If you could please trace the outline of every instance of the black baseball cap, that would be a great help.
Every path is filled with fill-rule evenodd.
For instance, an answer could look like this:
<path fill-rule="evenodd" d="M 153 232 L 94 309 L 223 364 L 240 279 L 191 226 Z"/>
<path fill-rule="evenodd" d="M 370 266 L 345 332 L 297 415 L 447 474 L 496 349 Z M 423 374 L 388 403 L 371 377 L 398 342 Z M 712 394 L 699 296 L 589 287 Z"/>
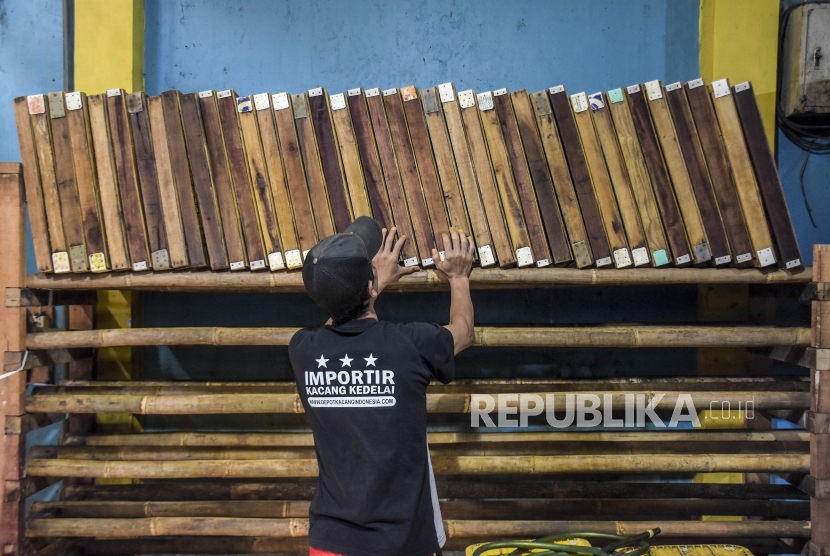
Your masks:
<path fill-rule="evenodd" d="M 360 302 L 361 294 L 366 291 L 368 281 L 374 278 L 371 261 L 380 249 L 382 241 L 382 230 L 378 222 L 368 216 L 360 216 L 343 232 L 332 235 L 319 242 L 308 253 L 303 264 L 302 277 L 307 291 L 316 304 L 331 315 L 353 307 Z"/>

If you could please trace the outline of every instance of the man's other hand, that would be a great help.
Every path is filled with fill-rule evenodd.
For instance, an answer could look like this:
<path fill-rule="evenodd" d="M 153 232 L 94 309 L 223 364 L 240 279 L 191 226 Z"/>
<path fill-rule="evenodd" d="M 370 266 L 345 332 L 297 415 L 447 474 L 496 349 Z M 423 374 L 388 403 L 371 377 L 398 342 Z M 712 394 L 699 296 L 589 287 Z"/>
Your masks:
<path fill-rule="evenodd" d="M 391 230 L 382 229 L 382 241 L 380 249 L 372 261 L 375 272 L 376 279 L 375 290 L 378 294 L 388 285 L 396 281 L 401 277 L 415 272 L 421 269 L 417 266 L 403 267 L 398 264 L 402 247 L 407 238 L 405 236 L 395 240 L 394 238 L 397 230 L 394 226 Z"/>
<path fill-rule="evenodd" d="M 472 241 L 468 240 L 467 236 L 454 228 L 450 228 L 450 236 L 443 234 L 444 254 L 444 260 L 442 261 L 437 250 L 433 249 L 433 258 L 436 269 L 443 277 L 450 281 L 456 278 L 468 278 L 472 267 L 474 246 Z"/>

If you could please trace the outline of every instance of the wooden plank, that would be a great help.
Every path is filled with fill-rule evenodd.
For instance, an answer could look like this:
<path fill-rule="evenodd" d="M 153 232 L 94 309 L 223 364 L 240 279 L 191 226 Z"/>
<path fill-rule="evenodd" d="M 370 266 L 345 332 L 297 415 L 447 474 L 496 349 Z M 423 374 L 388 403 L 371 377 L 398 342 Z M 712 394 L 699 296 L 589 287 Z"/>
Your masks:
<path fill-rule="evenodd" d="M 699 137 L 705 160 L 726 232 L 734 265 L 747 265 L 753 258 L 752 246 L 740 202 L 727 160 L 724 146 L 711 98 L 701 78 L 686 83 L 684 87 Z"/>
<path fill-rule="evenodd" d="M 374 132 L 372 128 L 372 123 L 363 89 L 356 88 L 348 91 L 348 106 L 353 126 L 357 148 L 360 159 L 368 197 L 371 207 L 372 215 L 383 228 L 390 229 L 394 226 L 394 220 L 388 197 Z M 353 197 L 353 207 L 355 202 Z"/>
<path fill-rule="evenodd" d="M 532 265 L 534 261 L 534 256 L 519 196 L 510 162 L 509 155 L 502 132 L 498 114 L 494 107 L 493 97 L 491 92 L 478 93 L 475 98 L 479 112 L 479 117 L 490 156 L 495 182 L 498 190 L 504 217 L 509 232 L 518 267 L 526 267 Z"/>
<path fill-rule="evenodd" d="M 150 270 L 150 255 L 141 203 L 135 157 L 132 145 L 132 131 L 127 113 L 127 108 L 125 98 L 126 94 L 121 88 L 107 91 L 107 108 L 110 130 L 115 157 L 115 162 L 125 230 L 129 247 L 129 255 L 133 271 Z"/>
<path fill-rule="evenodd" d="M 272 96 L 274 115 L 287 182 L 289 190 L 294 222 L 303 259 L 306 253 L 317 243 L 317 235 L 308 184 L 306 178 L 301 152 L 301 148 L 295 126 L 295 119 L 290 95 L 283 91 Z"/>
<path fill-rule="evenodd" d="M 733 87 L 734 100 L 758 183 L 761 191 L 780 259 L 780 266 L 788 269 L 802 265 L 802 257 L 773 155 L 767 138 L 754 92 L 751 83 L 745 82 Z"/>
<path fill-rule="evenodd" d="M 444 251 L 443 237 L 445 233 L 449 237 L 449 222 L 442 187 L 440 183 L 425 120 L 423 108 L 419 99 L 417 89 L 413 86 L 400 89 L 403 102 L 403 110 L 408 130 L 417 170 L 420 178 L 421 188 L 428 213 L 432 236 L 435 242 L 435 248 L 440 252 Z M 470 234 L 469 227 L 460 229 L 461 233 Z"/>
<path fill-rule="evenodd" d="M 558 128 L 553 113 L 547 91 L 537 91 L 531 95 L 532 103 L 540 136 L 552 182 L 565 224 L 575 264 L 579 269 L 591 266 L 594 262 L 587 233 L 568 167 L 567 162 L 560 138 Z"/>
<path fill-rule="evenodd" d="M 489 151 L 476 104 L 476 95 L 474 90 L 458 92 L 457 109 L 461 113 L 462 127 L 465 133 L 474 171 L 493 243 L 494 253 L 490 253 L 491 256 L 495 255 L 500 267 L 504 268 L 516 265 L 516 256 L 508 227 L 501 205 L 501 200 L 492 165 Z M 449 125 L 454 149 L 460 148 L 462 139 L 459 125 Z M 446 112 L 448 116 L 448 125 L 455 117 L 451 102 L 450 107 Z M 481 260 L 485 260 L 487 255 L 479 253 Z"/>
<path fill-rule="evenodd" d="M 611 249 L 615 266 L 621 268 L 632 265 L 632 260 L 628 247 L 622 222 L 608 171 L 589 110 L 587 95 L 583 92 L 570 96 L 571 103 L 583 150 L 588 167 L 606 235 Z"/>
<path fill-rule="evenodd" d="M 649 174 L 635 129 L 630 110 L 621 88 L 608 91 L 607 96 L 617 138 L 633 193 L 651 257 L 652 264 L 658 267 L 669 263 L 671 256 L 662 221 Z"/>
<path fill-rule="evenodd" d="M 644 84 L 645 92 L 655 132 L 659 141 L 668 173 L 682 217 L 694 264 L 700 264 L 712 260 L 712 252 L 685 162 L 659 80 Z"/>
<path fill-rule="evenodd" d="M 346 179 L 347 188 L 354 217 L 365 216 L 372 217 L 372 211 L 362 167 L 356 137 L 349 106 L 344 93 L 340 93 L 329 97 L 331 110 L 331 114 Z"/>
<path fill-rule="evenodd" d="M 673 121 L 676 134 L 700 212 L 714 265 L 717 266 L 730 263 L 732 259 L 724 226 L 700 145 L 700 142 L 685 92 L 680 81 L 662 88 Z"/>
<path fill-rule="evenodd" d="M 51 133 L 55 165 L 55 174 L 56 178 L 65 238 L 68 245 L 70 262 L 72 272 L 87 272 L 89 268 L 87 249 L 84 236 L 79 196 L 75 178 L 74 168 L 65 101 L 63 92 L 49 93 L 49 110 Z"/>
<path fill-rule="evenodd" d="M 27 97 L 19 97 L 14 99 L 14 106 L 23 171 L 25 189 L 37 266 L 39 272 L 53 272 L 51 250 L 43 191 L 41 183 L 34 138 Z"/>
<path fill-rule="evenodd" d="M 520 90 L 510 94 L 513 109 L 527 165 L 532 181 L 534 196 L 534 202 L 538 202 L 538 210 L 544 222 L 544 227 L 554 263 L 559 266 L 569 264 L 573 259 L 571 249 L 549 171 L 534 111 L 527 90 Z"/>
<path fill-rule="evenodd" d="M 353 216 L 348 193 L 346 189 L 346 180 L 332 121 L 328 94 L 325 89 L 318 88 L 309 90 L 307 100 L 318 148 L 331 210 L 332 218 L 337 232 L 343 232 L 353 220 Z"/>
<path fill-rule="evenodd" d="M 212 176 L 198 96 L 195 92 L 181 96 L 180 100 L 185 139 L 198 202 L 198 210 L 210 266 L 214 270 L 229 269 L 229 264 L 221 218 L 217 205 L 217 197 Z"/>
<path fill-rule="evenodd" d="M 609 110 L 606 106 L 606 100 L 601 92 L 589 95 L 588 100 L 595 129 L 606 163 L 608 172 L 618 204 L 620 214 L 630 248 L 632 261 L 635 267 L 650 264 L 650 259 L 643 229 L 632 190 L 624 164 Z"/>
<path fill-rule="evenodd" d="M 34 95 L 27 98 L 33 130 L 39 169 L 51 249 L 52 266 L 55 273 L 66 273 L 71 271 L 63 226 L 55 167 L 55 157 L 52 145 L 50 118 L 46 113 L 47 107 L 46 95 Z"/>
<path fill-rule="evenodd" d="M 159 180 L 157 176 L 155 158 L 146 97 L 143 91 L 126 95 L 127 109 L 133 133 L 135 156 L 148 242 L 151 256 L 151 263 L 153 270 L 167 270 L 171 268 L 166 233 L 160 196 Z"/>
<path fill-rule="evenodd" d="M 554 261 L 545 235 L 545 231 L 527 163 L 511 101 L 507 89 L 503 88 L 492 92 L 492 99 L 512 172 L 513 181 L 521 207 L 525 225 L 533 254 L 533 258 L 537 266 L 547 266 Z"/>
<path fill-rule="evenodd" d="M 131 269 L 123 214 L 114 152 L 111 137 L 106 94 L 88 96 L 89 115 L 95 158 L 102 213 L 106 237 L 111 269 L 115 271 Z"/>
<path fill-rule="evenodd" d="M 418 256 L 418 248 L 412 223 L 407 206 L 396 156 L 385 106 L 379 88 L 365 90 L 364 95 L 370 116 L 380 162 L 386 186 L 391 212 L 399 237 L 406 237 L 407 241 L 403 244 L 401 255 L 405 266 L 416 266 L 420 264 Z"/>
<path fill-rule="evenodd" d="M 183 130 L 180 105 L 181 93 L 175 89 L 161 93 L 164 117 L 165 128 L 173 173 L 178 194 L 179 206 L 183 227 L 189 262 L 192 268 L 203 268 L 209 266 L 206 256 L 204 240 L 199 222 L 197 204 Z"/>
<path fill-rule="evenodd" d="M 476 214 L 476 226 L 472 227 L 465 200 L 465 196 L 461 186 L 440 97 L 437 87 L 421 90 L 421 100 L 430 140 L 432 144 L 435 162 L 447 211 L 449 225 L 471 234 L 477 246 L 476 230 L 486 235 L 487 244 L 489 244 L 489 233 L 486 229 L 486 219 L 477 190 L 475 196 L 471 198 L 470 203 L 474 208 L 470 211 Z M 467 171 L 473 171 L 467 150 Z"/>
<path fill-rule="evenodd" d="M 103 272 L 109 270 L 109 261 L 105 230 L 102 219 L 101 201 L 96 173 L 94 152 L 92 146 L 88 101 L 86 95 L 80 91 L 66 94 L 67 116 L 69 124 L 70 138 L 84 231 L 84 235 L 89 253 L 89 267 L 92 272 Z"/>
<path fill-rule="evenodd" d="M 257 119 L 254 113 L 253 96 L 241 96 L 236 98 L 239 123 L 243 141 L 245 157 L 251 179 L 253 197 L 258 221 L 261 232 L 268 268 L 273 271 L 285 269 L 279 235 L 279 228 L 274 209 L 270 181 L 268 176 L 267 167 L 260 139 Z"/>
<path fill-rule="evenodd" d="M 757 264 L 762 267 L 773 265 L 776 261 L 772 240 L 758 185 L 749 155 L 734 100 L 726 78 L 709 84 L 726 152 L 744 215 Z"/>
<path fill-rule="evenodd" d="M 307 93 L 302 93 L 291 97 L 295 125 L 302 156 L 317 233 L 320 240 L 335 233 L 335 227 L 332 213 L 313 122 L 310 112 Z"/>
<path fill-rule="evenodd" d="M 276 220 L 278 224 L 280 242 L 287 268 L 292 269 L 301 268 L 303 259 L 299 247 L 291 205 L 290 195 L 287 186 L 274 119 L 274 114 L 271 108 L 271 96 L 267 93 L 254 95 L 254 106 L 260 132 L 260 139 L 266 164 Z"/>
<path fill-rule="evenodd" d="M 5 307 L 42 307 L 68 305 L 93 305 L 97 304 L 97 293 L 93 291 L 87 291 L 83 290 L 71 291 L 39 290 L 26 288 L 6 287 L 5 294 Z"/>
<path fill-rule="evenodd" d="M 216 93 L 222 131 L 229 164 L 231 180 L 237 203 L 240 225 L 242 229 L 248 258 L 248 263 L 252 271 L 265 268 L 265 252 L 256 211 L 247 163 L 239 125 L 235 90 L 225 90 Z"/>
<path fill-rule="evenodd" d="M 163 104 L 161 96 L 155 96 L 147 98 L 147 110 L 149 115 L 158 182 L 159 198 L 166 236 L 167 244 L 167 256 L 169 267 L 176 269 L 189 267 L 189 259 L 187 251 L 184 228 L 180 213 L 178 192 L 172 167 L 165 125 L 165 117 Z"/>
<path fill-rule="evenodd" d="M 205 135 L 218 206 L 220 211 L 222 227 L 227 251 L 229 266 L 231 270 L 241 270 L 248 266 L 248 261 L 236 199 L 233 188 L 227 154 L 225 147 L 216 95 L 213 90 L 199 92 L 199 99 Z"/>
<path fill-rule="evenodd" d="M 634 126 L 657 200 L 671 250 L 673 262 L 677 266 L 691 265 L 691 253 L 686 236 L 686 232 L 662 156 L 655 131 L 652 125 L 648 106 L 644 94 L 639 85 L 632 85 L 626 89 L 625 94 Z"/>
<path fill-rule="evenodd" d="M 549 100 L 557 123 L 568 164 L 570 169 L 589 240 L 592 254 L 597 267 L 612 265 L 612 257 L 611 246 L 607 237 L 584 151 L 581 143 L 580 136 L 567 94 L 564 86 L 556 86 L 548 90 Z"/>
<path fill-rule="evenodd" d="M 421 265 L 426 267 L 434 264 L 432 257 L 432 248 L 440 248 L 435 240 L 430 224 L 428 212 L 407 127 L 400 94 L 397 88 L 383 91 L 383 101 L 386 112 L 389 130 L 405 198 L 405 204 L 408 209 L 414 234 L 413 240 L 417 247 Z"/>

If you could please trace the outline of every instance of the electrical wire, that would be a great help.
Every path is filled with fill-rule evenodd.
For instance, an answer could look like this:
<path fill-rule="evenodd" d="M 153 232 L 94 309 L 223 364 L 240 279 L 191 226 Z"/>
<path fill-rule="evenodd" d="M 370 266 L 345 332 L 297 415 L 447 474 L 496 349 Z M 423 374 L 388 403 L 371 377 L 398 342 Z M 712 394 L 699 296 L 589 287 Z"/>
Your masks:
<path fill-rule="evenodd" d="M 503 541 L 484 544 L 474 551 L 473 556 L 480 556 L 491 550 L 504 549 L 516 549 L 507 556 L 524 556 L 532 553 L 536 556 L 642 556 L 648 553 L 650 546 L 644 541 L 660 533 L 660 529 L 656 528 L 634 536 L 625 536 L 588 532 L 575 532 L 544 537 L 533 541 Z M 561 544 L 556 541 L 579 538 L 614 541 L 602 548 L 590 546 L 581 546 L 569 544 Z M 638 545 L 634 550 L 623 552 L 617 550 L 634 544 Z M 540 548 L 543 552 L 531 552 Z"/>

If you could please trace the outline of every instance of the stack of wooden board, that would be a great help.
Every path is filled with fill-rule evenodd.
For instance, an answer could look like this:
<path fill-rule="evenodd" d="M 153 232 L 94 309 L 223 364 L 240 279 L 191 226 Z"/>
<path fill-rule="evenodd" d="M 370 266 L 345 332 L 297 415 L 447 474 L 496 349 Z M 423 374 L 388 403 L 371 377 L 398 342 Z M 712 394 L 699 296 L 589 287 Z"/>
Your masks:
<path fill-rule="evenodd" d="M 320 239 L 345 229 L 354 218 L 367 214 L 407 238 L 401 258 L 404 265 L 433 266 L 432 249 L 443 250 L 443 237 L 453 227 L 472 238 L 481 267 L 543 266 L 608 267 L 711 265 L 795 268 L 801 265 L 801 255 L 751 85 L 697 80 L 663 86 L 658 80 L 602 93 L 568 95 L 563 85 L 530 94 L 526 91 L 458 92 L 450 82 L 433 88 L 359 89 L 332 95 L 320 87 L 294 96 L 284 92 L 239 96 L 232 90 L 184 94 L 172 90 L 153 96 L 116 89 L 100 95 L 57 92 L 14 99 L 30 217 L 39 272 L 63 273 L 189 269 L 277 271 L 300 268 L 309 249 Z"/>

